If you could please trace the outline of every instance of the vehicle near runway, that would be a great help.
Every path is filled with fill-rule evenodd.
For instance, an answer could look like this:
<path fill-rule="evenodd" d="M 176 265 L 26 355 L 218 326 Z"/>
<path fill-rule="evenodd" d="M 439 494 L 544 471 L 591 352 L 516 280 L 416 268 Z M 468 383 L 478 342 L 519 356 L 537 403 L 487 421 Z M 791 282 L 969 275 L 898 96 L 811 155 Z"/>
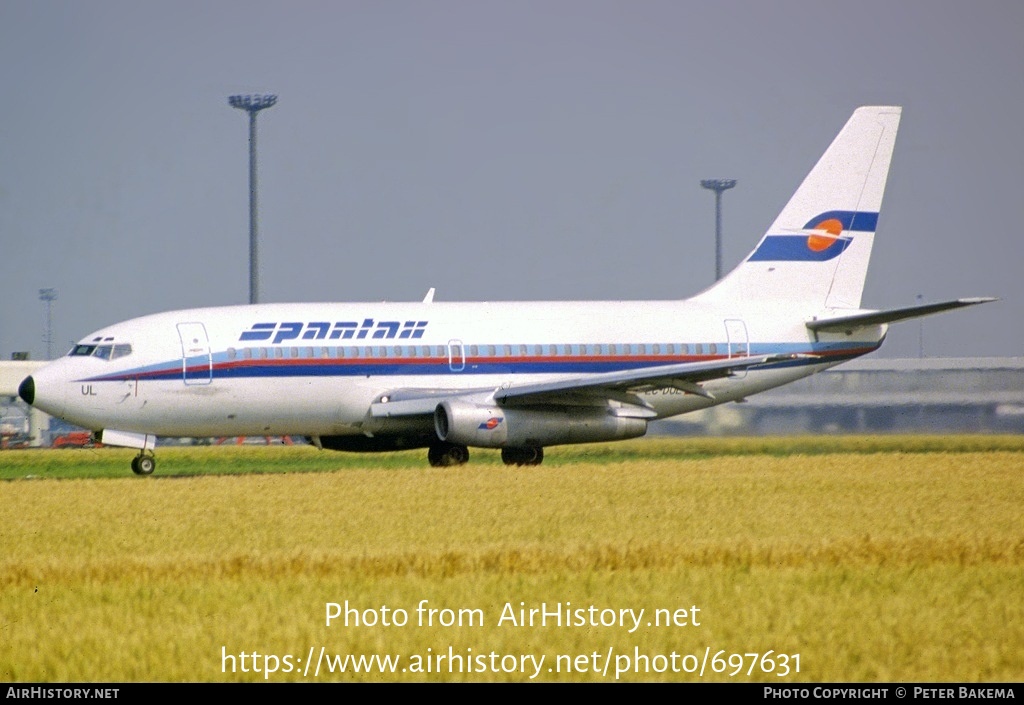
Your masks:
<path fill-rule="evenodd" d="M 69 432 L 56 436 L 51 440 L 51 448 L 87 448 L 102 447 L 102 444 L 96 442 L 91 432 L 87 431 L 69 431 Z"/>
<path fill-rule="evenodd" d="M 10 422 L 0 418 L 0 450 L 11 449 L 19 449 L 29 447 L 31 439 L 30 435 L 27 430 L 27 423 L 19 421 L 17 422 Z"/>
<path fill-rule="evenodd" d="M 434 303 L 432 289 L 421 303 L 264 304 L 185 310 L 147 316 L 110 326 L 85 337 L 65 356 L 24 379 L 18 393 L 30 405 L 94 431 L 103 444 L 139 448 L 131 467 L 139 475 L 153 472 L 156 436 L 306 436 L 320 448 L 354 451 L 385 451 L 424 447 L 432 466 L 466 463 L 469 447 L 500 448 L 505 464 L 539 465 L 545 446 L 635 438 L 645 434 L 649 422 L 732 401 L 805 377 L 879 348 L 891 322 L 993 300 L 973 298 L 878 311 L 861 309 L 861 298 L 901 112 L 899 107 L 859 107 L 752 251 L 728 276 L 691 299 L 672 301 Z"/>

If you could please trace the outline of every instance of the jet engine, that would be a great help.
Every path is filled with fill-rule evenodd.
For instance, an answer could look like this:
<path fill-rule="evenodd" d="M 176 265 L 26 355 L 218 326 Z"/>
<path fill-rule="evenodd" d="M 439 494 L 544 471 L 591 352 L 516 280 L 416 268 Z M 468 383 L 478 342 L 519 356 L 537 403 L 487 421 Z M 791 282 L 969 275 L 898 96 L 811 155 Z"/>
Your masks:
<path fill-rule="evenodd" d="M 589 407 L 571 406 L 532 408 L 505 408 L 494 404 L 480 405 L 467 402 L 447 400 L 437 405 L 434 416 L 435 429 L 439 439 L 446 442 L 475 447 L 541 447 L 555 445 L 619 440 L 643 436 L 647 429 L 647 419 L 613 416 L 606 407 Z"/>

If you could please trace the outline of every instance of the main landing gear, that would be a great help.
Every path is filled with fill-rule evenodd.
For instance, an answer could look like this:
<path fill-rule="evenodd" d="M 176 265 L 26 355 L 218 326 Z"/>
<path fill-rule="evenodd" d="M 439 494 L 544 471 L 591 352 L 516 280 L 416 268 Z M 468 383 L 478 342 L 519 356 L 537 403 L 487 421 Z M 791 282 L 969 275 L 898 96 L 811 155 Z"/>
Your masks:
<path fill-rule="evenodd" d="M 544 452 L 542 447 L 522 447 L 518 448 L 506 447 L 501 449 L 501 455 L 503 463 L 507 465 L 526 466 L 536 466 L 542 464 Z"/>
<path fill-rule="evenodd" d="M 441 442 L 430 446 L 428 450 L 428 460 L 431 466 L 440 467 L 460 465 L 466 463 L 469 458 L 469 452 L 466 446 L 445 442 Z"/>
<path fill-rule="evenodd" d="M 468 447 L 452 443 L 442 442 L 428 447 L 428 460 L 431 466 L 440 467 L 454 466 L 465 464 L 469 459 Z M 501 449 L 501 457 L 504 465 L 529 466 L 539 466 L 543 461 L 544 453 L 542 447 L 506 447 Z"/>
<path fill-rule="evenodd" d="M 149 475 L 153 473 L 155 469 L 155 456 L 151 453 L 147 453 L 143 451 L 131 461 L 131 467 L 133 472 L 138 475 Z"/>

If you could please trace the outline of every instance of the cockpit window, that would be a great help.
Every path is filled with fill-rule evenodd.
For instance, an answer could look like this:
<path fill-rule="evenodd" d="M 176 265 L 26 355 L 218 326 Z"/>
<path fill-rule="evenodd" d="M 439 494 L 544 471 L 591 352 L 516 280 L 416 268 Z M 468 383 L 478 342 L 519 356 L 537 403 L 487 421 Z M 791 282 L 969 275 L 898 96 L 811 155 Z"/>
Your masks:
<path fill-rule="evenodd" d="M 70 351 L 69 356 L 92 356 L 106 360 L 111 360 L 130 355 L 132 352 L 132 348 L 131 344 L 78 344 Z"/>

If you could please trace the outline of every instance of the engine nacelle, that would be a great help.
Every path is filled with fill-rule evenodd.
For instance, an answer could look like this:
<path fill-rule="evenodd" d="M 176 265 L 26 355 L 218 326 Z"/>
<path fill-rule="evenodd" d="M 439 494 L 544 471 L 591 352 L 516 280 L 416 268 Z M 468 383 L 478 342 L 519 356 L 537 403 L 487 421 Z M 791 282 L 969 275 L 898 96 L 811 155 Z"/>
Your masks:
<path fill-rule="evenodd" d="M 647 432 L 647 421 L 643 419 L 612 416 L 607 409 L 569 406 L 538 409 L 522 408 L 503 408 L 497 405 L 480 405 L 464 402 L 443 401 L 436 407 L 434 416 L 435 428 L 438 438 L 443 441 L 477 447 L 542 447 L 554 445 L 620 440 L 642 436 Z"/>

